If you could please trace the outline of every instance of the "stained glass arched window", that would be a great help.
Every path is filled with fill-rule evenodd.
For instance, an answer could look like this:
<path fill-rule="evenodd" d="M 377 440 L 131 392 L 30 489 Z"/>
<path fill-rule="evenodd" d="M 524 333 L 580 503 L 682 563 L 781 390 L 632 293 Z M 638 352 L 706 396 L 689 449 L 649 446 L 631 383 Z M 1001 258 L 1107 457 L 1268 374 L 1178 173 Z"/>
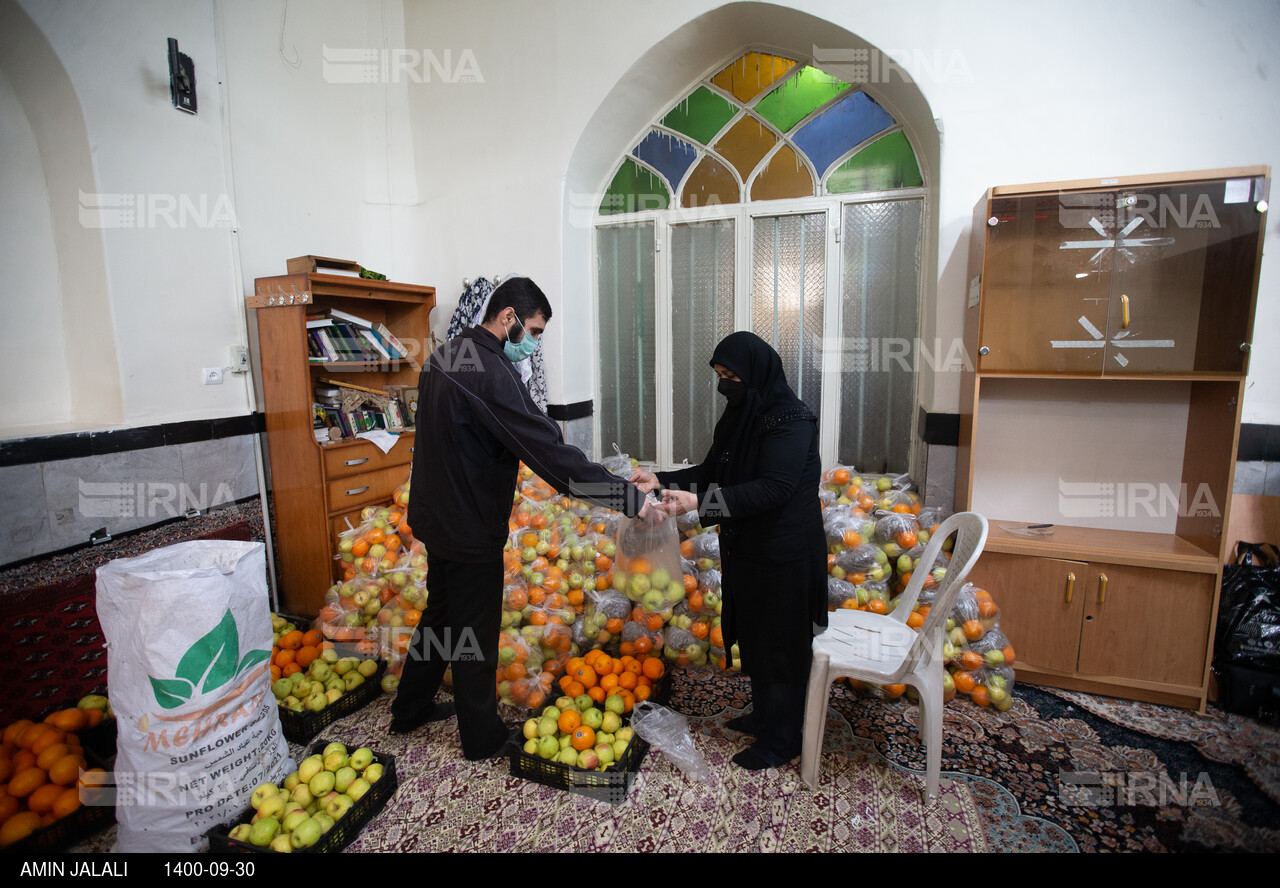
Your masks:
<path fill-rule="evenodd" d="M 903 126 L 865 87 L 841 79 L 800 58 L 752 50 L 713 70 L 669 105 L 625 150 L 599 202 L 595 241 L 598 348 L 597 445 L 607 454 L 614 442 L 636 459 L 666 466 L 703 459 L 721 407 L 707 361 L 716 342 L 733 329 L 751 329 L 779 350 L 792 389 L 821 417 L 824 461 L 838 460 L 865 471 L 906 470 L 915 413 L 915 368 L 901 344 L 916 343 L 924 191 L 920 165 Z"/>

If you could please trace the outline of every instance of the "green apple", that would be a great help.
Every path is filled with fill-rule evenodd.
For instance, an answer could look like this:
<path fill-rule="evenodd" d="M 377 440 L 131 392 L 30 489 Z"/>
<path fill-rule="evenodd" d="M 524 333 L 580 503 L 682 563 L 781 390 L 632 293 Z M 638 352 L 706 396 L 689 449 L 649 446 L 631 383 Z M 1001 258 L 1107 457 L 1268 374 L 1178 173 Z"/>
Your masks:
<path fill-rule="evenodd" d="M 602 716 L 602 721 L 600 727 L 605 733 L 613 733 L 620 729 L 621 725 L 621 717 L 617 712 L 609 711 Z M 621 695 L 614 695 L 616 697 Z"/>
<path fill-rule="evenodd" d="M 530 718 L 524 722 L 522 729 L 522 735 L 526 740 L 535 739 L 539 736 L 538 727 L 538 719 Z"/>
<path fill-rule="evenodd" d="M 282 795 L 274 795 L 265 798 L 262 802 L 258 809 L 258 814 L 261 819 L 266 819 L 268 818 L 277 819 L 284 816 L 286 802 L 290 799 Z"/>
<path fill-rule="evenodd" d="M 361 747 L 352 752 L 348 760 L 348 765 L 357 771 L 362 771 L 374 762 L 374 753 L 369 747 Z"/>
<path fill-rule="evenodd" d="M 581 714 L 594 707 L 594 702 L 590 696 L 584 693 L 575 698 L 574 703 L 575 707 Z"/>
<path fill-rule="evenodd" d="M 237 841 L 248 842 L 251 829 L 251 824 L 245 823 L 241 823 L 233 827 L 229 832 L 229 838 Z"/>
<path fill-rule="evenodd" d="M 582 724 L 590 728 L 594 731 L 599 730 L 603 723 L 603 713 L 598 709 L 593 706 L 582 711 Z"/>
<path fill-rule="evenodd" d="M 542 758 L 548 760 L 554 759 L 558 755 L 560 750 L 560 746 L 557 740 L 554 736 L 542 736 L 538 742 L 538 755 Z"/>
<path fill-rule="evenodd" d="M 357 668 L 358 672 L 366 678 L 371 677 L 377 673 L 378 669 L 378 662 L 373 659 L 365 659 L 360 662 Z"/>
<path fill-rule="evenodd" d="M 259 820 L 250 827 L 249 842 L 260 847 L 268 847 L 280 831 L 280 822 L 274 817 L 267 816 Z"/>
<path fill-rule="evenodd" d="M 365 768 L 362 776 L 371 784 L 375 784 L 383 776 L 384 770 L 384 765 L 380 763 L 374 763 Z"/>
<path fill-rule="evenodd" d="M 308 805 L 313 801 L 315 797 L 311 792 L 308 784 L 300 783 L 293 791 L 290 798 L 299 805 L 305 808 Z"/>
<path fill-rule="evenodd" d="M 267 798 L 279 794 L 279 789 L 274 783 L 264 783 L 256 787 L 251 796 L 251 805 L 255 811 L 259 809 L 263 801 Z"/>
<path fill-rule="evenodd" d="M 595 746 L 595 751 L 599 757 L 600 763 L 606 766 L 613 763 L 615 759 L 614 751 L 612 745 L 604 743 L 600 743 Z"/>
<path fill-rule="evenodd" d="M 622 740 L 629 743 L 634 738 L 634 729 L 630 727 L 625 727 L 615 732 L 615 740 Z"/>
<path fill-rule="evenodd" d="M 606 711 L 614 713 L 620 716 L 625 712 L 625 701 L 621 695 L 617 694 L 607 697 L 604 704 Z"/>
<path fill-rule="evenodd" d="M 336 779 L 335 772 L 329 770 L 325 770 L 316 775 L 307 785 L 313 797 L 318 798 L 322 797 L 335 788 Z"/>
<path fill-rule="evenodd" d="M 290 834 L 290 841 L 293 848 L 298 849 L 310 847 L 316 844 L 323 834 L 324 830 L 321 823 L 312 817 L 308 817 L 295 825 Z"/>
<path fill-rule="evenodd" d="M 335 822 L 341 820 L 350 809 L 354 802 L 347 794 L 339 794 L 329 802 L 325 809 L 325 813 L 329 815 Z"/>
<path fill-rule="evenodd" d="M 348 758 L 345 748 L 341 749 L 336 749 L 331 752 L 327 752 L 324 757 L 324 765 L 325 771 L 334 772 L 348 765 Z"/>
<path fill-rule="evenodd" d="M 317 754 L 308 757 L 300 764 L 297 772 L 298 778 L 301 783 L 308 783 L 317 774 L 324 770 L 323 757 Z"/>
<path fill-rule="evenodd" d="M 345 794 L 357 803 L 368 791 L 372 785 L 362 777 L 352 781 Z"/>
<path fill-rule="evenodd" d="M 539 743 L 538 739 L 527 739 L 522 750 L 527 754 L 532 755 L 538 755 Z"/>
<path fill-rule="evenodd" d="M 571 747 L 560 750 L 556 760 L 561 763 L 573 767 L 577 766 L 578 759 L 578 752 Z"/>
<path fill-rule="evenodd" d="M 268 847 L 272 851 L 278 853 L 291 853 L 293 849 L 290 838 L 287 834 L 282 833 L 273 838 Z"/>
<path fill-rule="evenodd" d="M 334 819 L 321 809 L 312 815 L 312 819 L 316 821 L 321 826 L 322 835 L 328 832 L 334 824 Z"/>
<path fill-rule="evenodd" d="M 281 823 L 282 828 L 284 832 L 290 833 L 304 820 L 309 819 L 308 813 L 302 809 L 297 809 L 287 814 Z"/>
<path fill-rule="evenodd" d="M 360 774 L 353 768 L 349 766 L 340 769 L 334 773 L 334 782 L 330 790 L 335 790 L 339 793 L 345 793 L 350 785 Z"/>

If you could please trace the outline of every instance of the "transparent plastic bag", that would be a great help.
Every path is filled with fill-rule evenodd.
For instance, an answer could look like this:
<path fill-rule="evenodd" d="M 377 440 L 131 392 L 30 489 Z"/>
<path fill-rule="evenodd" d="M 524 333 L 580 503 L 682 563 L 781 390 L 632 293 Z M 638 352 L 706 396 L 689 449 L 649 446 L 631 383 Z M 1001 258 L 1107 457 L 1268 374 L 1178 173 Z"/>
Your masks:
<path fill-rule="evenodd" d="M 622 452 L 618 445 L 614 442 L 613 447 L 616 456 L 607 457 L 601 460 L 601 465 L 608 471 L 618 476 L 629 480 L 633 470 L 633 464 L 631 458 Z"/>
<path fill-rule="evenodd" d="M 639 518 L 626 519 L 618 536 L 616 561 L 613 582 L 614 588 L 625 593 L 628 599 L 651 613 L 664 613 L 686 597 L 681 566 L 680 544 L 674 523 L 669 521 L 658 522 Z"/>
<path fill-rule="evenodd" d="M 686 717 L 648 700 L 635 705 L 632 717 L 632 726 L 637 734 L 648 743 L 668 756 L 685 775 L 698 782 L 712 783 L 712 772 L 703 756 L 694 743 Z"/>

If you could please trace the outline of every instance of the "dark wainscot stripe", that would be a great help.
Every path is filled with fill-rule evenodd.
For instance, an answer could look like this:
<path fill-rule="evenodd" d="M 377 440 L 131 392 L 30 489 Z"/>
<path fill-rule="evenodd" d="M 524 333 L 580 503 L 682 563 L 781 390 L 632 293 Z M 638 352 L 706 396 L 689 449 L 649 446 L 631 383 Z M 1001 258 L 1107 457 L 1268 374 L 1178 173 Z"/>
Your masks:
<path fill-rule="evenodd" d="M 239 416 L 163 424 L 129 429 L 74 433 L 0 441 L 0 466 L 11 466 L 55 461 L 74 458 L 233 437 L 262 432 L 266 428 L 262 413 L 253 413 Z"/>

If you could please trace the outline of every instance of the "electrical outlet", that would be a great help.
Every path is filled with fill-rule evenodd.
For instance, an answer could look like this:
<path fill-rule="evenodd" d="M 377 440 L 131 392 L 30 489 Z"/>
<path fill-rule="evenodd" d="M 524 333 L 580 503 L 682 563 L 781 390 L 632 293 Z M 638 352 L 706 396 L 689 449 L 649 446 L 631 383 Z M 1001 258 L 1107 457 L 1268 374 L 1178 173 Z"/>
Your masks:
<path fill-rule="evenodd" d="M 203 383 L 206 385 L 221 385 L 223 382 L 223 372 L 222 368 L 203 368 Z"/>
<path fill-rule="evenodd" d="M 247 348 L 242 346 L 232 346 L 230 349 L 230 369 L 232 373 L 249 373 L 250 367 L 249 352 Z"/>

